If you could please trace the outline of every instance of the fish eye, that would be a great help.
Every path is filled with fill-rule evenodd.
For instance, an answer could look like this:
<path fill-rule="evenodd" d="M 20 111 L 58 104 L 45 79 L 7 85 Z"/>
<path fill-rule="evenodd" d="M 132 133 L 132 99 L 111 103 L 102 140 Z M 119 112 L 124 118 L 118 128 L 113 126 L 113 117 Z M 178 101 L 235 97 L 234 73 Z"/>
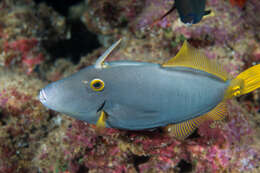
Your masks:
<path fill-rule="evenodd" d="M 102 91 L 103 90 L 105 85 L 104 83 L 105 82 L 100 79 L 93 79 L 90 84 L 90 87 L 95 91 Z"/>

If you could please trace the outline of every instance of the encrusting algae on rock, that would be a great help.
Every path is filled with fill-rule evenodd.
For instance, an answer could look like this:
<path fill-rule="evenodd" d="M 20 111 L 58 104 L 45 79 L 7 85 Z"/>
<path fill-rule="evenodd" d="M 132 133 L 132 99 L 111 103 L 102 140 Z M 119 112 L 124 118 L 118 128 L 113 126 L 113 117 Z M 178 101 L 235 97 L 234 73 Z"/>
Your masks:
<path fill-rule="evenodd" d="M 159 130 L 151 131 L 130 131 L 107 128 L 103 131 L 95 132 L 97 127 L 44 108 L 37 98 L 37 94 L 41 88 L 50 83 L 74 73 L 94 63 L 99 56 L 116 40 L 123 38 L 120 48 L 109 57 L 106 61 L 128 60 L 162 64 L 178 53 L 184 40 L 188 40 L 190 44 L 211 59 L 217 59 L 232 76 L 236 76 L 241 72 L 259 63 L 258 53 L 260 48 L 258 36 L 259 25 L 258 14 L 260 5 L 258 0 L 248 0 L 243 9 L 234 7 L 228 1 L 207 0 L 206 7 L 216 14 L 189 27 L 182 24 L 177 13 L 171 13 L 152 27 L 146 27 L 167 12 L 174 1 L 164 0 L 131 1 L 91 0 L 82 2 L 71 9 L 71 15 L 78 16 L 77 21 L 81 20 L 90 31 L 98 35 L 98 40 L 103 46 L 82 57 L 79 63 L 74 64 L 70 61 L 62 57 L 53 57 L 46 47 L 70 37 L 68 22 L 63 23 L 64 19 L 72 18 L 65 15 L 61 17 L 50 5 L 36 4 L 30 0 L 19 0 L 17 1 L 0 1 L 0 7 L 4 7 L 4 3 L 10 7 L 0 11 L 6 19 L 0 21 L 0 37 L 1 57 L 1 62 L 5 62 L 6 54 L 15 55 L 13 63 L 1 67 L 0 72 L 0 101 L 1 105 L 0 124 L 0 172 L 11 173 L 44 172 L 68 172 L 72 173 L 87 172 L 189 172 L 259 172 L 260 151 L 259 104 L 260 92 L 258 90 L 227 102 L 228 115 L 221 121 L 205 121 L 200 126 L 191 136 L 184 140 L 179 140 L 169 136 Z M 29 77 L 27 73 L 29 68 L 20 62 L 21 52 L 17 49 L 9 49 L 3 54 L 4 42 L 8 41 L 8 45 L 33 39 L 37 39 L 37 44 L 27 52 L 34 55 L 43 54 L 45 58 L 37 65 L 33 65 Z M 22 5 L 26 7 L 20 14 L 16 14 L 14 19 L 29 26 L 26 31 L 20 28 L 24 25 L 6 25 L 11 18 L 6 15 L 8 10 L 15 10 Z M 32 20 L 21 17 L 29 13 L 36 17 L 38 25 Z M 73 15 L 74 9 L 81 9 L 77 15 Z M 11 35 L 12 39 L 5 39 Z"/>
<path fill-rule="evenodd" d="M 43 61 L 49 58 L 44 56 L 46 55 L 45 49 L 41 45 L 43 41 L 49 42 L 47 43 L 51 45 L 54 40 L 60 39 L 65 37 L 65 22 L 64 18 L 60 16 L 54 11 L 45 5 L 42 5 L 37 8 L 38 10 L 34 9 L 36 5 L 32 2 L 23 4 L 21 0 L 20 5 L 14 5 L 16 2 L 8 1 L 3 0 L 1 4 L 0 17 L 0 43 L 1 47 L 0 60 L 0 65 L 6 67 L 15 66 L 13 65 L 22 67 L 21 69 L 29 74 L 34 70 L 36 66 L 42 63 Z M 56 21 L 47 20 L 48 15 L 53 15 L 53 19 Z M 53 37 L 49 41 L 48 37 Z"/>

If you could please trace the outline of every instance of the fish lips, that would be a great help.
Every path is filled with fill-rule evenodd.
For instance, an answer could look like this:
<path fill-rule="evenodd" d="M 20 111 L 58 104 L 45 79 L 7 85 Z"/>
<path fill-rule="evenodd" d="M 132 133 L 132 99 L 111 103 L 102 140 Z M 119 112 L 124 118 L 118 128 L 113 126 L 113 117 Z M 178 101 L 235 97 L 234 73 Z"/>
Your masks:
<path fill-rule="evenodd" d="M 61 112 L 60 108 L 57 105 L 59 104 L 54 104 L 53 96 L 48 95 L 48 87 L 41 89 L 38 96 L 39 101 L 46 107 L 53 110 L 60 112 Z"/>
<path fill-rule="evenodd" d="M 46 105 L 47 99 L 47 97 L 44 89 L 41 89 L 38 96 L 39 101 L 46 106 L 48 105 Z"/>
<path fill-rule="evenodd" d="M 39 101 L 46 107 L 53 110 L 58 111 L 60 111 L 56 109 L 58 108 L 54 108 L 56 107 L 50 105 L 49 103 L 48 105 L 48 98 L 46 93 L 45 88 L 44 88 L 40 90 L 38 97 Z"/>

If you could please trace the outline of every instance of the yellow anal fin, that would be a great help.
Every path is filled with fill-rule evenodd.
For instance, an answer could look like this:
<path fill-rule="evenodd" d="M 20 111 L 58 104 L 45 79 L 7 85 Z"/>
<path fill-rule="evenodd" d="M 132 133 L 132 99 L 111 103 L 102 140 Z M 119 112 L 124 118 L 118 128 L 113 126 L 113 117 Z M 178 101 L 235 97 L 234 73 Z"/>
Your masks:
<path fill-rule="evenodd" d="M 171 136 L 173 136 L 179 139 L 184 139 L 190 135 L 197 127 L 201 124 L 200 119 L 196 118 L 195 119 L 189 120 L 181 123 L 168 125 L 169 126 L 164 127 L 164 131 L 170 135 Z"/>
<path fill-rule="evenodd" d="M 199 127 L 199 125 L 208 120 L 214 120 L 214 121 L 218 120 L 222 120 L 227 114 L 227 106 L 225 102 L 221 102 L 221 103 L 208 113 L 198 117 L 181 123 L 168 125 L 169 126 L 164 127 L 164 131 L 165 131 L 171 136 L 175 136 L 175 137 L 180 139 L 184 139 L 190 135 L 195 129 Z"/>
<path fill-rule="evenodd" d="M 187 67 L 203 71 L 214 75 L 225 81 L 228 79 L 228 75 L 227 73 L 220 64 L 219 65 L 216 61 L 208 59 L 205 55 L 198 50 L 189 45 L 187 41 L 185 41 L 182 47 L 175 57 L 171 59 L 167 62 L 161 65 L 164 67 L 175 67 L 179 66 L 183 67 Z"/>
<path fill-rule="evenodd" d="M 227 106 L 226 102 L 221 102 L 221 103 L 216 106 L 216 107 L 206 114 L 200 117 L 203 119 L 201 121 L 209 120 L 213 120 L 215 121 L 225 119 L 223 118 L 227 115 L 228 111 L 227 110 Z"/>
<path fill-rule="evenodd" d="M 97 125 L 98 128 L 105 128 L 106 126 L 106 120 L 107 116 L 105 112 L 103 111 L 101 111 L 99 118 L 96 125 Z"/>

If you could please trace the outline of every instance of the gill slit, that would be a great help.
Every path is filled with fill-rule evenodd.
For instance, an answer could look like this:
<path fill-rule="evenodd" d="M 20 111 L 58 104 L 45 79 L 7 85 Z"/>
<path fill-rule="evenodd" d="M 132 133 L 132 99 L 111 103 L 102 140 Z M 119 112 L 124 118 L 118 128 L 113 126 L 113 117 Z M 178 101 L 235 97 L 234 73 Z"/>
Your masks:
<path fill-rule="evenodd" d="M 97 110 L 97 112 L 101 112 L 99 111 L 103 110 L 104 106 L 105 106 L 106 100 L 104 100 L 104 101 L 101 105 Z"/>

